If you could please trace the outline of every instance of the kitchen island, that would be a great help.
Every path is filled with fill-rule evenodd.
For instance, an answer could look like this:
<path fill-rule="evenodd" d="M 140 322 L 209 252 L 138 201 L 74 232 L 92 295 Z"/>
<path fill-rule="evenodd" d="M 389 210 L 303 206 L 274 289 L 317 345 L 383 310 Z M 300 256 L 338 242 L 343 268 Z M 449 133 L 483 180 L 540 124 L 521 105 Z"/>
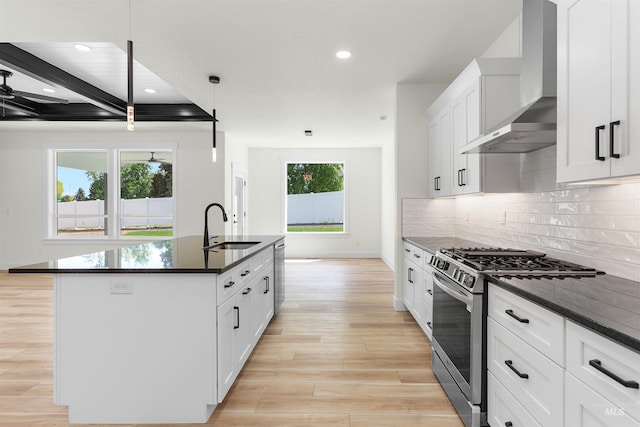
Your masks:
<path fill-rule="evenodd" d="M 68 406 L 70 423 L 134 424 L 151 423 L 205 423 L 227 392 L 274 313 L 274 247 L 284 236 L 219 237 L 211 239 L 211 249 L 202 250 L 202 236 L 189 236 L 99 252 L 10 269 L 10 273 L 54 273 L 54 403 Z"/>

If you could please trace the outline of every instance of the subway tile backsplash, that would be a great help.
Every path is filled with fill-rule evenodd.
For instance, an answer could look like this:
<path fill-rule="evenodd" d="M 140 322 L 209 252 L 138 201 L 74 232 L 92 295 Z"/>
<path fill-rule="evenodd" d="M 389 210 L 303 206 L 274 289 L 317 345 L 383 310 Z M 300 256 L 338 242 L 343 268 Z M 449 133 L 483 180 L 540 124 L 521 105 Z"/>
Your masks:
<path fill-rule="evenodd" d="M 613 275 L 640 281 L 640 182 L 597 187 L 558 189 L 528 193 L 466 196 L 453 199 L 409 199 L 403 201 L 403 236 L 441 236 L 448 235 L 475 241 L 483 244 L 542 251 L 551 256 L 597 268 Z"/>

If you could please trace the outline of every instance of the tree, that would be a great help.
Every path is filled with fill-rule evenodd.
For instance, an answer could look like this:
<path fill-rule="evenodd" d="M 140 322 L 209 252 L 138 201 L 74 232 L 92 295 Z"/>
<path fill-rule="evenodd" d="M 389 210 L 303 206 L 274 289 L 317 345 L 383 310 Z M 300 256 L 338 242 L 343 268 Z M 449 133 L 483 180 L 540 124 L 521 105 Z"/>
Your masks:
<path fill-rule="evenodd" d="M 89 200 L 105 200 L 105 187 L 106 173 L 99 172 L 87 171 L 86 174 L 87 177 L 91 183 L 89 189 Z"/>
<path fill-rule="evenodd" d="M 73 197 L 69 195 L 63 195 L 61 199 L 62 202 L 71 202 L 73 201 Z"/>
<path fill-rule="evenodd" d="M 172 165 L 163 163 L 159 167 L 157 172 L 153 175 L 149 197 L 155 198 L 166 197 L 172 197 Z"/>
<path fill-rule="evenodd" d="M 288 194 L 297 194 L 318 193 L 340 191 L 344 189 L 344 164 L 340 163 L 314 163 L 310 164 L 290 163 L 287 166 L 287 178 Z"/>
<path fill-rule="evenodd" d="M 87 200 L 87 198 L 84 189 L 80 187 L 77 191 L 74 197 L 74 200 L 78 201 L 82 201 Z"/>
<path fill-rule="evenodd" d="M 62 195 L 64 192 L 64 186 L 62 182 L 58 180 L 57 183 L 57 195 L 56 199 L 59 200 L 61 200 Z"/>
<path fill-rule="evenodd" d="M 131 164 L 126 164 L 121 166 L 120 174 L 121 176 L 121 192 L 120 197 L 123 199 L 136 199 L 149 197 L 152 179 L 151 166 L 147 163 L 133 163 Z"/>

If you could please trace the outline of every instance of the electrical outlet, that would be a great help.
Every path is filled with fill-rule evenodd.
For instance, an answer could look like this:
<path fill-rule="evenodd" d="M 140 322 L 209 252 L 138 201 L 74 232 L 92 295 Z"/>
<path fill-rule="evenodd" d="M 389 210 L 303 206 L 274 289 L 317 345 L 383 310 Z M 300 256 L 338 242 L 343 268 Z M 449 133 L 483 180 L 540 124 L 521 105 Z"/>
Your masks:
<path fill-rule="evenodd" d="M 132 294 L 133 292 L 133 283 L 129 282 L 121 281 L 113 281 L 111 282 L 110 283 L 110 293 L 113 294 Z"/>

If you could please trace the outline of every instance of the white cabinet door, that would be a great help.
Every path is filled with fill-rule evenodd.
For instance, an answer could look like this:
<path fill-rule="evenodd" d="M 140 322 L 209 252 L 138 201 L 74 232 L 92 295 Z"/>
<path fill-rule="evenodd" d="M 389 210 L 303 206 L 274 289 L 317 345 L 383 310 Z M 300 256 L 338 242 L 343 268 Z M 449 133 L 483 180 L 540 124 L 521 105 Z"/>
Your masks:
<path fill-rule="evenodd" d="M 451 183 L 450 179 L 451 161 L 450 118 L 449 109 L 447 108 L 437 114 L 435 118 L 429 125 L 429 159 L 428 159 L 430 183 L 429 184 L 429 197 L 439 197 L 451 195 Z"/>
<path fill-rule="evenodd" d="M 238 373 L 234 370 L 233 343 L 233 338 L 237 317 L 236 318 L 235 300 L 231 298 L 218 307 L 217 320 L 218 324 L 217 331 L 218 363 L 218 401 L 222 402 Z"/>
<path fill-rule="evenodd" d="M 415 301 L 416 289 L 421 283 L 422 270 L 411 260 L 406 257 L 404 259 L 404 274 L 403 301 L 405 306 L 415 317 Z"/>
<path fill-rule="evenodd" d="M 274 296 L 274 278 L 273 267 L 271 264 L 263 273 L 262 284 L 263 288 L 261 292 L 262 298 L 262 308 L 263 328 L 260 334 L 260 336 L 274 315 L 274 305 L 275 301 Z"/>
<path fill-rule="evenodd" d="M 565 426 L 570 427 L 590 427 L 594 426 L 603 427 L 640 427 L 640 421 L 633 418 L 628 414 L 625 408 L 617 406 L 567 372 L 565 374 L 565 387 L 566 391 L 565 400 Z"/>
<path fill-rule="evenodd" d="M 258 292 L 256 289 L 249 285 L 247 285 L 237 294 L 233 298 L 236 304 L 234 308 L 237 312 L 237 322 L 234 328 L 233 335 L 233 354 L 234 362 L 237 366 L 236 370 L 239 372 L 249 356 L 252 348 L 252 344 L 254 341 L 252 331 L 252 315 L 251 311 L 252 307 L 251 301 L 252 295 Z"/>
<path fill-rule="evenodd" d="M 452 189 L 452 194 L 459 194 L 476 193 L 480 191 L 480 154 L 459 154 L 459 150 L 465 145 L 480 135 L 480 79 L 477 79 L 451 106 L 451 133 L 453 162 Z"/>
<path fill-rule="evenodd" d="M 630 139 L 630 132 L 637 133 L 637 116 L 630 115 L 630 105 L 637 110 L 638 60 L 638 6 L 636 1 L 624 0 L 607 1 L 597 0 L 580 0 L 558 4 L 558 182 L 564 182 L 623 176 L 640 173 L 639 159 L 640 141 Z"/>

